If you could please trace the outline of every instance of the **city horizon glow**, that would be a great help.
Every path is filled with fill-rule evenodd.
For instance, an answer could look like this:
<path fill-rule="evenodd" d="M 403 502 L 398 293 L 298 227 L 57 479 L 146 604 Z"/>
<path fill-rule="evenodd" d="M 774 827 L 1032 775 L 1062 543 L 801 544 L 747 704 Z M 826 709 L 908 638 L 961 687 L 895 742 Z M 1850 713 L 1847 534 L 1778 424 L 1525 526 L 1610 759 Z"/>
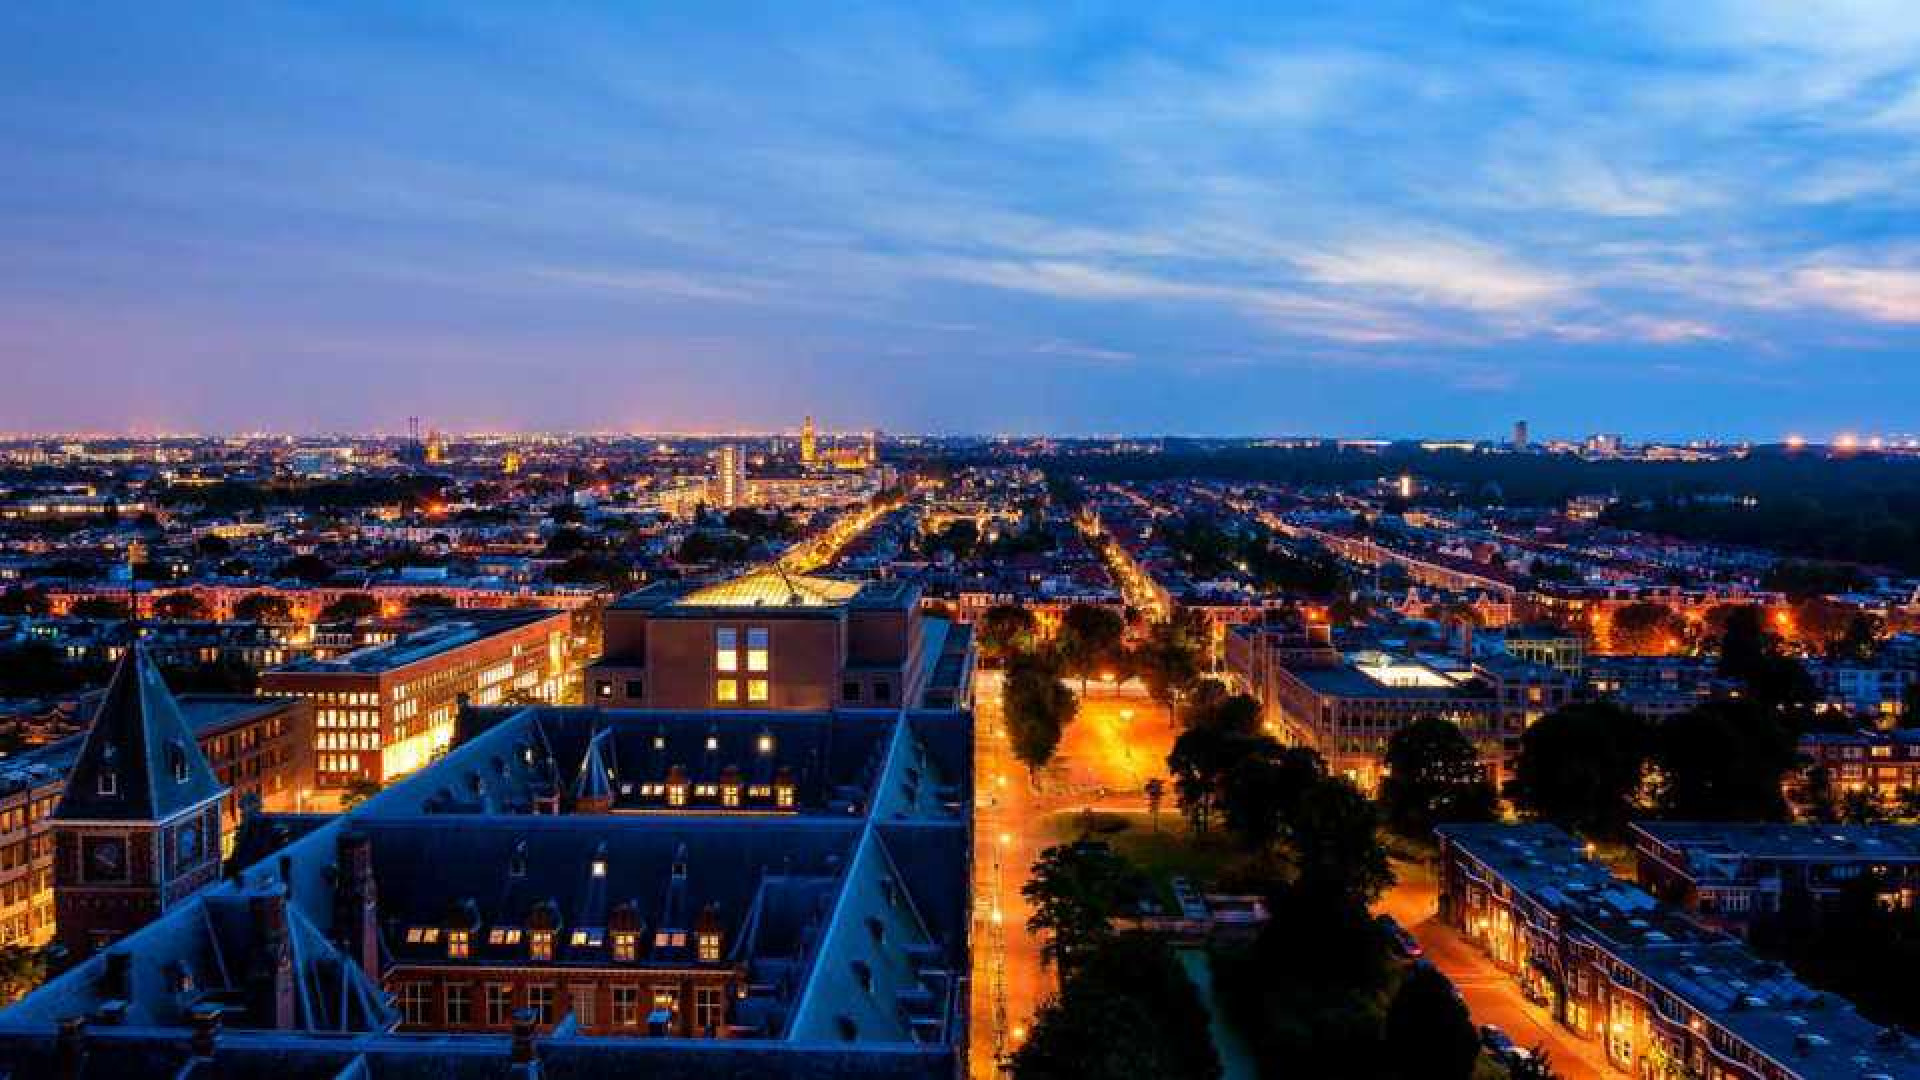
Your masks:
<path fill-rule="evenodd" d="M 1540 439 L 1611 430 L 1635 439 L 1905 440 L 1920 393 L 1920 248 L 1913 231 L 1920 169 L 1920 26 L 1905 5 L 1716 1 L 1687 7 L 1637 3 L 1584 11 L 1390 3 L 1316 15 L 1221 3 L 1075 9 L 846 7 L 541 11 L 505 5 L 241 9 L 199 22 L 141 4 L 0 11 L 9 54 L 0 81 L 0 430 L 402 432 L 410 415 L 444 431 L 792 431 L 808 411 L 834 431 L 1503 437 L 1522 418 Z"/>

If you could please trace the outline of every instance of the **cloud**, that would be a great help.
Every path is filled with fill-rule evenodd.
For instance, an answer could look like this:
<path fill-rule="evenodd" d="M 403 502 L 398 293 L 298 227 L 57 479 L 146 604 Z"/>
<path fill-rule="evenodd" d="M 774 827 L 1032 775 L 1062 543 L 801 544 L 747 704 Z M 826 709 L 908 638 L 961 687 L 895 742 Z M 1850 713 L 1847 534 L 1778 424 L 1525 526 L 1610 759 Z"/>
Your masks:
<path fill-rule="evenodd" d="M 1920 270 L 1902 268 L 1820 265 L 1803 268 L 1792 277 L 1793 287 L 1808 300 L 1880 322 L 1895 323 L 1920 323 Z"/>
<path fill-rule="evenodd" d="M 1380 237 L 1293 257 L 1310 278 L 1324 285 L 1385 292 L 1418 302 L 1483 312 L 1517 312 L 1556 306 L 1578 292 L 1569 277 L 1532 266 L 1485 245 L 1458 239 L 1416 234 L 1398 238 Z"/>

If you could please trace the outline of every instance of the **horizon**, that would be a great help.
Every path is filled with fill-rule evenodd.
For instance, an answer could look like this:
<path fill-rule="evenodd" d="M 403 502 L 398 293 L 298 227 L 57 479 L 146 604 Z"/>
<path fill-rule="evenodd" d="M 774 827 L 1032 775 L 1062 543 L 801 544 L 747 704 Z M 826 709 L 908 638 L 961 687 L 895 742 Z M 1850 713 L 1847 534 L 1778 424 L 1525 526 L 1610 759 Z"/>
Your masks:
<path fill-rule="evenodd" d="M 525 11 L 510 5 L 428 3 L 406 9 L 258 7 L 202 23 L 137 4 L 0 11 L 0 31 L 18 47 L 0 78 L 0 376 L 0 428 L 102 431 L 395 430 L 412 414 L 448 430 L 613 431 L 781 427 L 809 399 L 887 430 L 1180 433 L 1453 431 L 1496 440 L 1521 416 L 1541 431 L 1734 441 L 1901 431 L 1920 392 L 1920 250 L 1912 225 L 1920 196 L 1920 23 L 1888 0 L 1863 0 L 1816 13 L 1779 0 L 1717 0 L 1680 12 L 1652 2 L 1576 12 L 1388 2 L 1321 14 L 1218 3 L 1065 10 L 900 8 Z"/>

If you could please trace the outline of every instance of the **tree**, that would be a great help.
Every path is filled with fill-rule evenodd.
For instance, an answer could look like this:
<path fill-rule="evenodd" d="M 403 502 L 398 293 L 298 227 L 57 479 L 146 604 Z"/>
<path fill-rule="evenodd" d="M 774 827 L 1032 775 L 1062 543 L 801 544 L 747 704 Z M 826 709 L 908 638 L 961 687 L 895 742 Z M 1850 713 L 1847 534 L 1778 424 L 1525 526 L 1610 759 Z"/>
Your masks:
<path fill-rule="evenodd" d="M 347 622 L 373 617 L 380 612 L 380 604 L 371 594 L 359 592 L 349 592 L 342 594 L 322 610 L 320 618 L 324 622 Z"/>
<path fill-rule="evenodd" d="M 1209 1015 L 1194 984 L 1164 941 L 1149 935 L 1131 933 L 1112 936 L 1090 950 L 1081 960 L 1078 971 L 1064 982 L 1060 993 L 1040 1007 L 1030 1034 L 1011 1059 L 1014 1080 L 1139 1080 L 1140 1076 L 1178 1080 L 1218 1080 L 1223 1070 L 1209 1032 Z"/>
<path fill-rule="evenodd" d="M 1197 616 L 1185 608 L 1168 620 L 1152 624 L 1144 642 L 1133 652 L 1132 667 L 1142 677 L 1151 698 L 1167 708 L 1172 708 L 1198 678 L 1201 670 L 1201 651 L 1204 629 Z"/>
<path fill-rule="evenodd" d="M 38 586 L 13 586 L 0 593 L 0 615 L 45 615 L 51 610 L 45 590 Z"/>
<path fill-rule="evenodd" d="M 200 556 L 212 559 L 219 559 L 231 556 L 234 552 L 233 546 L 229 540 L 217 534 L 208 533 L 196 538 L 195 549 Z"/>
<path fill-rule="evenodd" d="M 1074 694 L 1051 670 L 1041 666 L 1023 666 L 1010 671 L 1004 685 L 1003 713 L 1014 756 L 1032 771 L 1036 771 L 1050 761 L 1077 706 Z"/>
<path fill-rule="evenodd" d="M 1226 766 L 1218 800 L 1224 826 L 1247 850 L 1257 853 L 1268 850 L 1299 819 L 1300 809 L 1309 792 L 1327 776 L 1324 762 L 1316 752 L 1306 747 L 1284 747 L 1266 736 L 1231 736 L 1247 747 L 1242 757 Z"/>
<path fill-rule="evenodd" d="M 1800 640 L 1814 651 L 1830 652 L 1845 639 L 1856 614 L 1855 608 L 1819 595 L 1801 600 L 1794 604 L 1792 627 Z"/>
<path fill-rule="evenodd" d="M 131 613 L 130 605 L 121 600 L 104 596 L 87 596 L 74 603 L 69 610 L 70 615 L 81 618 L 118 620 L 130 617 Z"/>
<path fill-rule="evenodd" d="M 1437 717 L 1424 717 L 1392 734 L 1385 755 L 1387 774 L 1378 792 L 1389 826 L 1406 838 L 1429 838 L 1436 823 L 1493 821 L 1499 799 L 1473 744 L 1453 722 Z"/>
<path fill-rule="evenodd" d="M 379 794 L 383 786 L 377 781 L 363 779 L 354 781 L 347 786 L 340 797 L 340 805 L 342 812 L 351 810 L 375 795 Z"/>
<path fill-rule="evenodd" d="M 1711 701 L 1670 719 L 1655 732 L 1652 757 L 1658 778 L 1656 800 L 1662 816 L 1674 820 L 1721 821 L 1780 821 L 1787 816 L 1781 780 L 1797 763 L 1796 739 L 1777 715 L 1749 701 Z"/>
<path fill-rule="evenodd" d="M 1807 769 L 1801 778 L 1796 797 L 1802 819 L 1809 822 L 1823 824 L 1838 823 L 1841 814 L 1839 798 L 1833 782 L 1832 771 L 1824 765 L 1816 765 Z"/>
<path fill-rule="evenodd" d="M 1799 660 L 1785 654 L 1779 637 L 1766 628 L 1763 612 L 1758 607 L 1747 605 L 1737 608 L 1728 615 L 1720 641 L 1719 673 L 1744 683 L 1748 698 L 1765 711 L 1785 714 L 1803 723 L 1818 696 L 1817 688 Z"/>
<path fill-rule="evenodd" d="M 1014 654 L 1028 652 L 1034 648 L 1038 638 L 1038 625 L 1036 617 L 1030 610 L 1015 604 L 1002 604 L 991 607 L 982 615 L 977 628 L 978 646 L 983 656 L 995 662 L 1003 663 Z"/>
<path fill-rule="evenodd" d="M 274 593 L 254 592 L 243 597 L 234 604 L 233 615 L 236 620 L 244 621 L 278 623 L 291 621 L 291 605 L 284 596 Z"/>
<path fill-rule="evenodd" d="M 1047 938 L 1041 950 L 1043 960 L 1064 971 L 1072 966 L 1076 955 L 1112 934 L 1111 920 L 1119 911 L 1134 873 L 1130 865 L 1105 844 L 1083 841 L 1046 848 L 1033 866 L 1030 879 L 1022 886 L 1022 894 L 1033 908 L 1026 926 L 1030 932 Z"/>
<path fill-rule="evenodd" d="M 46 948 L 22 945 L 0 946 L 0 1007 L 12 1005 L 42 984 L 49 974 Z"/>
<path fill-rule="evenodd" d="M 311 584 L 323 583 L 331 579 L 335 572 L 334 568 L 324 560 L 312 554 L 300 554 L 284 561 L 277 566 L 274 573 L 277 578 L 292 578 Z"/>
<path fill-rule="evenodd" d="M 1105 668 L 1111 668 L 1119 662 L 1125 622 L 1119 614 L 1108 608 L 1084 604 L 1073 604 L 1063 615 L 1056 642 L 1066 673 L 1079 677 L 1084 692 L 1087 679 Z"/>
<path fill-rule="evenodd" d="M 208 617 L 209 611 L 207 604 L 197 594 L 187 591 L 167 593 L 154 601 L 154 614 L 162 618 L 182 620 L 201 620 Z"/>
<path fill-rule="evenodd" d="M 1363 907 L 1371 903 L 1393 880 L 1393 874 L 1378 834 L 1378 815 L 1374 804 L 1345 779 L 1331 776 L 1312 786 L 1303 797 L 1290 829 L 1290 842 L 1298 889 L 1339 899 L 1344 904 Z"/>
<path fill-rule="evenodd" d="M 1873 658 L 1885 629 L 1883 620 L 1870 614 L 1857 612 L 1850 616 L 1838 638 L 1828 646 L 1828 656 L 1837 661 L 1866 662 Z"/>
<path fill-rule="evenodd" d="M 1686 623 L 1664 604 L 1652 602 L 1638 602 L 1625 605 L 1614 612 L 1610 623 L 1609 642 L 1613 652 L 1634 655 L 1664 655 L 1676 652 L 1688 635 Z"/>
<path fill-rule="evenodd" d="M 1614 837 L 1623 833 L 1645 773 L 1650 734 L 1640 715 L 1616 705 L 1602 702 L 1569 705 L 1542 718 L 1523 733 L 1507 794 L 1526 815 L 1575 831 Z"/>
<path fill-rule="evenodd" d="M 1387 1013 L 1383 1034 L 1388 1065 L 1401 1080 L 1470 1080 L 1480 1053 L 1479 1039 L 1467 1009 L 1446 977 L 1432 966 L 1422 965 L 1413 968 L 1396 992 Z"/>
<path fill-rule="evenodd" d="M 1148 803 L 1152 831 L 1158 832 L 1158 819 L 1165 793 L 1165 782 L 1158 776 L 1147 779 L 1143 787 L 1143 791 Z"/>

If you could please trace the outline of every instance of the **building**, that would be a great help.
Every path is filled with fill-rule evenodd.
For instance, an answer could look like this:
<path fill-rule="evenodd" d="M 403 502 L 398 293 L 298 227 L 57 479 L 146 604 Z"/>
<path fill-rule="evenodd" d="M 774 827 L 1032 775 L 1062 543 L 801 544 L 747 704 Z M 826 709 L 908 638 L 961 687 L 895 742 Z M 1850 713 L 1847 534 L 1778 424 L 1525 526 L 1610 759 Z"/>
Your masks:
<path fill-rule="evenodd" d="M 1529 449 L 1530 443 L 1528 422 L 1524 420 L 1519 420 L 1514 422 L 1511 444 L 1513 450 L 1523 452 Z"/>
<path fill-rule="evenodd" d="M 917 585 L 893 581 L 860 583 L 788 573 L 775 568 L 713 583 L 663 582 L 629 595 L 606 608 L 603 626 L 604 655 L 587 669 L 590 702 L 601 705 L 683 709 L 813 710 L 838 706 L 915 707 L 938 695 L 960 704 L 970 677 L 970 629 L 921 612 Z"/>
<path fill-rule="evenodd" d="M 749 500 L 747 484 L 745 454 L 738 444 L 724 444 L 717 449 L 715 460 L 715 472 L 712 491 L 714 501 L 722 508 L 731 509 L 747 505 Z"/>
<path fill-rule="evenodd" d="M 1584 637 L 1549 625 L 1508 625 L 1499 635 L 1501 647 L 1507 653 L 1519 659 L 1558 670 L 1578 681 L 1585 673 L 1587 647 Z"/>
<path fill-rule="evenodd" d="M 457 710 L 462 701 L 476 705 L 561 700 L 568 677 L 570 617 L 565 611 L 527 610 L 495 612 L 468 612 L 380 645 L 325 659 L 306 660 L 261 674 L 261 693 L 308 699 L 315 707 L 315 786 L 334 795 L 357 784 L 385 784 L 420 767 L 452 744 Z"/>
<path fill-rule="evenodd" d="M 155 663 L 137 646 L 116 667 L 49 820 L 57 939 L 72 956 L 88 956 L 167 911 L 218 876 L 222 850 L 221 804 L 231 790 L 216 777 Z"/>
<path fill-rule="evenodd" d="M 799 448 L 801 463 L 806 466 L 815 465 L 817 453 L 817 438 L 815 424 L 812 416 L 807 414 L 804 418 L 801 431 Z"/>
<path fill-rule="evenodd" d="M 1434 654 L 1405 655 L 1370 649 L 1344 654 L 1332 647 L 1323 626 L 1301 630 L 1259 626 L 1236 627 L 1226 649 L 1227 665 L 1237 685 L 1260 701 L 1266 728 L 1287 744 L 1313 748 L 1332 770 L 1370 791 L 1380 781 L 1387 744 L 1396 732 L 1418 720 L 1436 716 L 1452 722 L 1473 742 L 1492 780 L 1500 781 L 1526 727 L 1568 702 L 1573 685 L 1563 672 L 1500 654 L 1470 661 Z"/>
<path fill-rule="evenodd" d="M 296 699 L 217 695 L 179 695 L 173 699 L 196 745 L 226 793 L 220 804 L 221 836 L 230 839 L 250 806 L 273 812 L 301 811 L 313 785 L 311 752 L 313 711 L 310 703 Z M 0 761 L 0 945 L 43 944 L 53 939 L 55 927 L 53 815 L 86 740 L 85 735 L 75 735 Z M 107 695 L 99 695 L 83 705 L 91 728 Z M 131 650 L 120 658 L 121 667 L 134 662 Z"/>
<path fill-rule="evenodd" d="M 1864 792 L 1888 803 L 1898 802 L 1909 792 L 1920 792 L 1920 730 L 1905 728 L 1884 731 L 1870 730 L 1842 733 L 1814 732 L 1802 736 L 1798 747 L 1809 768 L 1825 768 L 1834 793 L 1841 795 Z"/>
<path fill-rule="evenodd" d="M 1615 878 L 1566 833 L 1547 825 L 1452 825 L 1439 828 L 1439 911 L 1441 918 L 1487 955 L 1568 1030 L 1600 1044 L 1610 1064 L 1627 1076 L 1702 1076 L 1714 1080 L 1910 1080 L 1920 1076 L 1920 1054 L 1903 1035 L 1869 1022 L 1845 1002 L 1814 990 L 1728 936 L 1687 918 L 1641 889 Z"/>
<path fill-rule="evenodd" d="M 1920 827 L 1896 825 L 1809 825 L 1641 822 L 1632 827 L 1638 883 L 1663 900 L 1717 927 L 1744 934 L 1753 920 L 1796 910 L 1816 915 L 1829 906 L 1851 882 L 1874 880 L 1885 903 L 1910 908 L 1920 887 Z"/>
<path fill-rule="evenodd" d="M 423 1077 L 756 1076 L 828 1080 L 952 1080 L 965 1066 L 970 916 L 971 721 L 966 712 L 886 709 L 755 715 L 531 707 L 471 712 L 477 733 L 441 759 L 339 818 L 285 822 L 296 838 L 186 898 L 143 931 L 53 980 L 0 1016 L 0 1072 L 21 1076 Z"/>

